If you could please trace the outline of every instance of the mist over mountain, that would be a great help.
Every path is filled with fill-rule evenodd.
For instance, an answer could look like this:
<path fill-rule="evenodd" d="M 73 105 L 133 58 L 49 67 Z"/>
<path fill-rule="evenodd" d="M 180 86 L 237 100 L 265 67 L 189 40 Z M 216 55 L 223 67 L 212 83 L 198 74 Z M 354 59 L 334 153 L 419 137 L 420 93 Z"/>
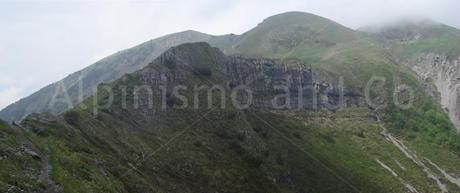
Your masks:
<path fill-rule="evenodd" d="M 460 73 L 459 75 L 460 47 L 460 30 L 443 24 L 428 20 L 405 20 L 385 26 L 363 29 L 362 30 L 377 34 L 387 40 L 392 44 L 389 49 L 392 49 L 393 55 L 397 55 L 401 63 L 407 66 L 417 73 L 421 82 L 425 84 L 429 93 L 441 103 L 457 128 L 460 128 L 460 114 L 459 81 Z"/>
<path fill-rule="evenodd" d="M 0 121 L 0 192 L 252 192 L 313 192 L 317 193 L 362 192 L 460 192 L 460 88 L 460 31 L 453 27 L 427 20 L 398 22 L 376 27 L 365 27 L 354 30 L 324 17 L 302 12 L 287 12 L 269 17 L 253 28 L 243 34 L 210 35 L 195 31 L 185 31 L 154 39 L 107 57 L 7 107 L 0 112 L 0 117 L 10 123 Z"/>

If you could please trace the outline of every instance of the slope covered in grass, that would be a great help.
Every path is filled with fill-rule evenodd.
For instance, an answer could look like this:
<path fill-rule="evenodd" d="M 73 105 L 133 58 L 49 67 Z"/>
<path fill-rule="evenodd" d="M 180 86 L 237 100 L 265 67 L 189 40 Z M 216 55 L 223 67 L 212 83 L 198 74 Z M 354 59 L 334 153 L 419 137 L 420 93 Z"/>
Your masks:
<path fill-rule="evenodd" d="M 429 178 L 422 168 L 382 135 L 384 127 L 395 129 L 390 118 L 386 123 L 377 121 L 375 112 L 366 107 L 347 108 L 334 112 L 327 110 L 314 111 L 296 110 L 275 110 L 253 107 L 241 111 L 231 106 L 223 109 L 218 106 L 180 109 L 174 108 L 159 109 L 135 108 L 131 106 L 123 109 L 122 91 L 114 89 L 124 85 L 129 92 L 137 85 L 142 85 L 145 76 L 155 71 L 167 74 L 182 74 L 186 81 L 182 83 L 188 86 L 206 85 L 212 83 L 221 83 L 227 79 L 218 66 L 227 59 L 218 50 L 203 43 L 183 45 L 168 52 L 141 71 L 126 76 L 110 85 L 115 91 L 114 103 L 110 108 L 94 107 L 94 101 L 103 106 L 110 99 L 102 92 L 84 102 L 87 108 L 77 107 L 57 118 L 50 118 L 44 115 L 28 118 L 23 122 L 28 138 L 49 155 L 52 168 L 52 179 L 66 192 L 98 191 L 109 192 L 317 192 L 407 192 L 411 186 L 420 192 L 438 192 L 439 188 L 435 181 Z M 458 154 L 441 144 L 432 143 L 415 132 L 415 138 L 400 136 L 401 141 L 417 153 L 419 157 L 428 159 L 450 172 L 456 173 L 459 161 Z M 447 181 L 438 170 L 431 169 L 453 193 L 460 191 L 456 185 Z M 204 73 L 194 73 L 194 69 L 209 69 Z M 169 105 L 180 105 L 177 100 L 170 100 Z M 147 101 L 144 95 L 140 95 L 140 101 Z M 192 97 L 191 93 L 185 92 L 183 96 Z M 37 128 L 43 128 L 45 132 L 37 132 Z M 162 102 L 155 98 L 154 105 Z M 97 115 L 92 108 L 99 108 Z M 175 84 L 182 78 L 169 83 Z M 128 99 L 128 104 L 135 102 Z"/>
<path fill-rule="evenodd" d="M 44 115 L 32 116 L 23 121 L 27 138 L 48 155 L 52 168 L 51 177 L 66 192 L 302 192 L 415 192 L 440 192 L 444 185 L 451 192 L 460 192 L 459 187 L 434 166 L 431 162 L 453 175 L 459 174 L 459 138 L 447 115 L 437 101 L 426 94 L 424 85 L 410 67 L 400 64 L 397 56 L 390 52 L 380 38 L 348 29 L 324 18 L 304 13 L 292 12 L 271 17 L 245 34 L 214 37 L 206 41 L 222 49 L 225 53 L 279 59 L 295 58 L 307 63 L 299 66 L 292 66 L 266 59 L 246 59 L 238 57 L 229 58 L 215 48 L 211 48 L 206 43 L 187 44 L 171 49 L 154 61 L 149 60 L 142 69 L 100 87 L 108 86 L 114 90 L 114 104 L 109 108 L 100 108 L 96 114 L 93 109 L 110 101 L 110 97 L 102 91 L 84 101 L 84 106 L 79 106 L 56 118 L 50 118 Z M 378 109 L 366 106 L 349 107 L 336 111 L 303 109 L 273 110 L 256 106 L 242 111 L 230 106 L 222 110 L 217 104 L 223 100 L 230 102 L 215 95 L 211 95 L 214 102 L 209 109 L 205 104 L 199 103 L 200 108 L 177 109 L 172 107 L 184 105 L 180 99 L 172 96 L 171 86 L 181 84 L 189 87 L 218 84 L 231 86 L 233 81 L 245 84 L 255 80 L 258 86 L 263 87 L 284 78 L 278 74 L 293 72 L 293 68 L 300 68 L 302 73 L 307 73 L 306 65 L 313 68 L 313 81 L 300 82 L 310 84 L 326 82 L 336 86 L 342 76 L 346 88 L 362 94 L 372 76 L 386 79 L 383 85 L 371 85 L 372 102 L 386 104 L 385 108 Z M 136 85 L 166 85 L 166 109 L 149 109 L 149 93 L 142 91 L 136 104 L 134 93 Z M 410 86 L 415 95 L 410 108 L 404 109 L 394 106 L 395 88 L 402 84 Z M 161 89 L 154 88 L 153 105 L 161 105 Z M 276 90 L 262 89 L 260 100 L 276 94 Z M 407 91 L 397 94 L 399 100 L 408 102 L 409 97 Z M 126 95 L 128 102 L 139 106 L 125 108 L 122 99 Z M 185 90 L 184 97 L 194 97 L 193 93 Z M 259 74 L 268 77 L 268 81 L 260 80 Z M 412 46 L 405 41 L 401 46 Z M 119 91 L 124 86 L 127 92 Z M 199 101 L 206 101 L 202 95 Z M 239 65 L 244 67 L 232 68 Z"/>
<path fill-rule="evenodd" d="M 0 192 L 15 192 L 26 191 L 30 192 L 39 191 L 44 187 L 43 183 L 39 180 L 40 170 L 40 162 L 32 151 L 24 146 L 20 134 L 12 128 L 6 123 L 0 120 Z"/>

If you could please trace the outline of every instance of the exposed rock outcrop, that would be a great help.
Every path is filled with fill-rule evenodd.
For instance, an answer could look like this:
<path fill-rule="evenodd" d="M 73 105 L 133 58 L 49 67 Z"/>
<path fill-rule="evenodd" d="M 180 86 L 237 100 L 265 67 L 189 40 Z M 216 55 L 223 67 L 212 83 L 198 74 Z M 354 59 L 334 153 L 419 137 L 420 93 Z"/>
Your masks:
<path fill-rule="evenodd" d="M 429 53 L 421 56 L 417 59 L 415 64 L 410 66 L 418 75 L 424 82 L 431 83 L 435 85 L 437 90 L 439 93 L 438 99 L 444 108 L 448 113 L 451 120 L 459 131 L 460 129 L 460 58 L 451 59 L 447 55 L 441 54 Z"/>
<path fill-rule="evenodd" d="M 171 88 L 180 85 L 187 85 L 192 79 L 197 78 L 204 80 L 210 86 L 216 86 L 230 91 L 240 88 L 251 92 L 251 104 L 253 107 L 269 109 L 313 109 L 322 108 L 335 109 L 348 106 L 364 106 L 364 100 L 360 92 L 344 88 L 340 85 L 326 82 L 318 82 L 313 79 L 313 74 L 310 66 L 301 61 L 292 59 L 280 60 L 276 60 L 261 58 L 248 58 L 237 56 L 226 56 L 218 48 L 212 48 L 208 43 L 195 43 L 191 44 L 184 44 L 169 50 L 154 61 L 146 68 L 141 71 L 138 77 L 138 81 L 140 85 L 145 85 L 152 88 L 165 87 Z M 237 95 L 238 99 L 241 103 L 246 103 L 249 96 Z M 162 96 L 153 92 L 154 98 Z M 141 100 L 146 104 L 150 101 L 147 100 Z"/>

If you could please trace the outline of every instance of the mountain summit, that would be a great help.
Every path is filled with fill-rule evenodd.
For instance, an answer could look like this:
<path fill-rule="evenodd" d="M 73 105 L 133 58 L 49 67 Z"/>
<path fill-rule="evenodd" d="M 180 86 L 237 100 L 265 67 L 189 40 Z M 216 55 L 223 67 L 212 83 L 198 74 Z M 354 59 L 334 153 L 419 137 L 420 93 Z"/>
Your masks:
<path fill-rule="evenodd" d="M 27 136 L 34 138 L 34 143 L 44 143 L 51 153 L 48 157 L 53 168 L 59 169 L 59 173 L 54 173 L 53 179 L 62 189 L 83 192 L 98 190 L 105 192 L 266 192 L 274 191 L 281 192 L 283 188 L 303 192 L 308 189 L 323 193 L 329 190 L 349 192 L 355 188 L 333 171 L 324 173 L 318 168 L 328 169 L 321 162 L 290 145 L 289 141 L 297 140 L 303 146 L 308 144 L 299 140 L 306 132 L 300 122 L 293 120 L 285 120 L 283 115 L 273 114 L 265 110 L 282 109 L 272 106 L 271 99 L 281 92 L 277 87 L 284 87 L 288 90 L 292 90 L 295 97 L 303 96 L 294 91 L 299 86 L 312 89 L 313 82 L 311 69 L 301 61 L 293 60 L 275 60 L 260 58 L 247 58 L 235 56 L 226 56 L 222 52 L 206 43 L 187 43 L 169 49 L 141 70 L 127 75 L 109 85 L 100 85 L 110 87 L 113 93 L 106 93 L 104 89 L 82 103 L 88 108 L 75 107 L 57 118 L 46 114 L 34 114 L 27 117 L 20 126 Z M 318 93 L 322 104 L 330 102 L 335 103 L 337 99 L 336 94 L 325 86 Z M 248 97 L 245 92 L 234 95 L 232 90 L 242 86 L 251 90 L 252 97 Z M 206 95 L 193 93 L 195 88 L 211 88 L 211 94 L 205 90 Z M 356 101 L 363 100 L 356 95 L 346 95 L 350 105 L 357 106 L 350 100 Z M 305 102 L 303 106 L 291 108 L 312 109 L 311 103 Z M 228 95 L 215 95 L 215 87 L 220 85 L 222 90 L 217 90 L 219 94 L 232 93 Z M 235 98 L 238 103 L 248 104 L 243 110 L 235 104 Z M 161 146 L 165 143 L 175 143 L 166 150 Z M 313 98 L 310 92 L 304 94 L 306 101 Z M 282 106 L 297 104 L 297 100 L 291 103 L 283 102 Z M 271 125 L 283 129 L 279 131 L 270 129 Z M 326 186 L 320 185 L 333 180 L 333 185 Z M 31 188 L 21 184 L 20 189 L 29 190 Z M 247 103 L 247 98 L 253 98 L 253 102 Z M 34 181 L 32 176 L 23 179 Z M 42 187 L 47 191 L 52 191 L 47 187 Z M 278 135 L 277 131 L 287 134 Z M 6 165 L 12 168 L 16 165 Z"/>
<path fill-rule="evenodd" d="M 13 120 L 24 119 L 9 125 L 0 121 L 0 192 L 159 192 L 182 193 L 207 192 L 279 193 L 312 192 L 319 193 L 460 192 L 460 138 L 454 127 L 458 110 L 458 86 L 459 61 L 455 36 L 449 33 L 435 33 L 425 27 L 420 27 L 422 36 L 414 39 L 413 31 L 402 29 L 388 36 L 353 31 L 327 19 L 306 13 L 290 12 L 271 17 L 243 35 L 214 36 L 191 31 L 166 36 L 116 54 L 66 78 L 64 85 L 56 83 L 7 108 L 1 115 Z M 73 105 L 49 106 L 54 97 L 63 98 L 63 93 L 67 93 Z M 53 113 L 32 113 L 41 110 Z M 79 87 L 85 95 L 78 95 Z"/>
<path fill-rule="evenodd" d="M 235 53 L 250 55 L 271 56 L 279 56 L 288 54 L 289 52 L 293 52 L 315 47 L 316 49 L 333 46 L 341 42 L 353 40 L 354 35 L 354 31 L 343 26 L 337 23 L 322 17 L 307 13 L 299 12 L 289 12 L 273 16 L 266 19 L 256 27 L 236 38 L 233 46 L 236 48 Z"/>
<path fill-rule="evenodd" d="M 29 114 L 39 112 L 50 112 L 54 114 L 59 114 L 77 104 L 92 94 L 95 87 L 101 83 L 109 83 L 121 77 L 123 74 L 133 72 L 140 69 L 169 48 L 184 43 L 205 41 L 221 49 L 227 54 L 234 54 L 273 58 L 296 58 L 307 59 L 313 62 L 319 60 L 324 51 L 334 46 L 354 39 L 355 35 L 354 31 L 328 19 L 308 13 L 298 12 L 288 12 L 270 17 L 251 30 L 241 35 L 234 35 L 214 36 L 190 30 L 161 37 L 109 56 L 88 67 L 44 88 L 17 102 L 8 106 L 0 111 L 0 118 L 10 122 L 21 120 Z"/>

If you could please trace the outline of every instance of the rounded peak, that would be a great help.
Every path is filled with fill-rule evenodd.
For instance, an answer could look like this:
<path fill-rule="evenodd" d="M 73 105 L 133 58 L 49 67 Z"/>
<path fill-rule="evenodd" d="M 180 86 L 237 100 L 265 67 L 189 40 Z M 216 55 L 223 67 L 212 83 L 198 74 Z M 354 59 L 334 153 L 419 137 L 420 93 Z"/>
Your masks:
<path fill-rule="evenodd" d="M 309 13 L 294 11 L 296 12 L 287 12 L 272 16 L 267 18 L 261 23 L 247 32 L 243 34 L 235 40 L 235 47 L 239 49 L 235 53 L 246 55 L 264 56 L 268 57 L 275 54 L 302 47 L 310 47 L 321 46 L 328 47 L 336 45 L 337 43 L 349 41 L 355 38 L 355 31 L 339 24 L 331 20 Z"/>
<path fill-rule="evenodd" d="M 271 29 L 283 28 L 288 27 L 292 27 L 296 28 L 300 26 L 306 27 L 315 31 L 321 31 L 326 28 L 333 29 L 336 31 L 346 31 L 351 32 L 354 31 L 334 21 L 314 14 L 304 12 L 296 11 L 290 11 L 292 12 L 287 12 L 271 16 L 263 20 L 264 21 L 255 28 L 259 27 Z M 297 28 L 293 30 L 298 30 Z"/>
<path fill-rule="evenodd" d="M 289 17 L 303 17 L 316 18 L 321 19 L 319 18 L 325 19 L 327 19 L 326 18 L 310 13 L 298 11 L 290 11 L 286 12 L 274 15 L 267 18 L 268 19 L 278 18 Z"/>
<path fill-rule="evenodd" d="M 291 12 L 286 12 L 268 17 L 262 23 L 262 24 L 267 23 L 272 23 L 279 24 L 277 23 L 286 24 L 291 24 L 312 23 L 334 24 L 341 25 L 329 19 L 313 14 L 305 12 L 295 11 L 289 11 Z"/>

